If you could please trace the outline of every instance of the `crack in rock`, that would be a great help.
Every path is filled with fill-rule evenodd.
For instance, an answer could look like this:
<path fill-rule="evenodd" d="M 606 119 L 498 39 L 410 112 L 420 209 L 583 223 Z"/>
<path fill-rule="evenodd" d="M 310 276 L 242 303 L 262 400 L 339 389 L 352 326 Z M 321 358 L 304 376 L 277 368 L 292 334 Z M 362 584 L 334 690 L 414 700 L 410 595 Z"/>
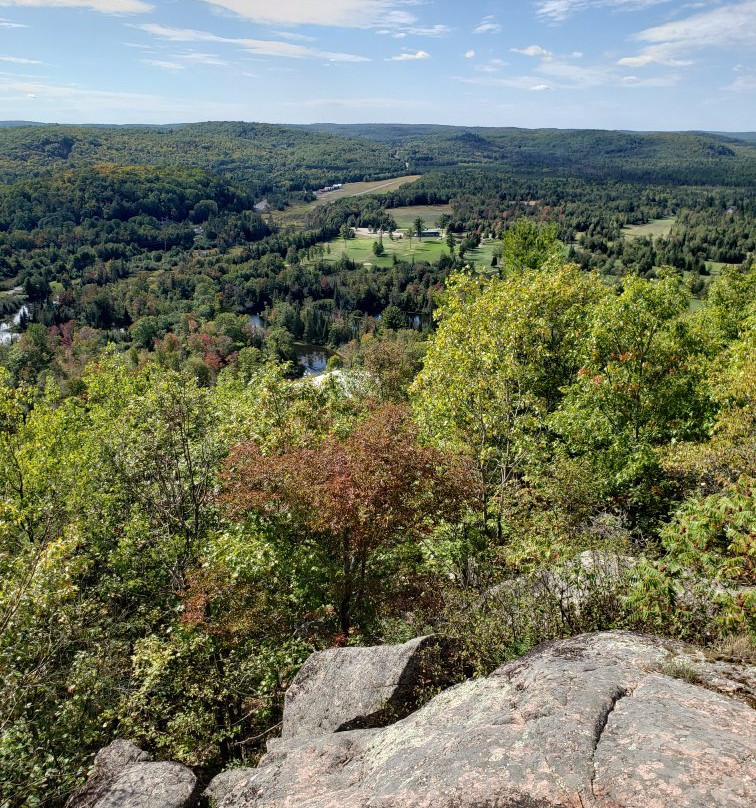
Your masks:
<path fill-rule="evenodd" d="M 622 699 L 633 695 L 634 688 L 628 688 L 617 686 L 609 701 L 600 713 L 594 726 L 594 731 L 593 746 L 591 752 L 591 763 L 592 771 L 590 779 L 590 792 L 595 804 L 596 797 L 594 786 L 596 775 L 595 755 L 599 745 L 600 744 L 610 716 L 615 709 L 618 702 Z"/>

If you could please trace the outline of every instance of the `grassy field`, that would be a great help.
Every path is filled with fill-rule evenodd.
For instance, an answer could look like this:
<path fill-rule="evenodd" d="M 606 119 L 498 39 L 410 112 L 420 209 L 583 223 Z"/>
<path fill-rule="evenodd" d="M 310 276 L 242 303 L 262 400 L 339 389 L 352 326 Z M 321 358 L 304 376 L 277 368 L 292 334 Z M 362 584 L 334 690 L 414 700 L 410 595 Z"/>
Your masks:
<path fill-rule="evenodd" d="M 706 261 L 706 266 L 709 271 L 712 275 L 719 275 L 724 267 L 728 265 L 728 264 L 722 262 L 710 261 Z"/>
<path fill-rule="evenodd" d="M 346 246 L 343 239 L 333 239 L 328 245 L 331 254 L 326 254 L 325 260 L 337 262 L 344 253 L 354 262 L 370 264 L 380 267 L 392 266 L 394 254 L 400 260 L 411 262 L 434 262 L 449 251 L 444 239 L 412 239 L 411 246 L 409 239 L 405 238 L 392 241 L 387 237 L 383 238 L 385 253 L 382 257 L 376 257 L 373 252 L 373 243 L 377 240 L 377 236 L 367 236 L 359 235 L 355 238 L 346 240 Z M 478 249 L 465 253 L 465 263 L 474 264 L 479 267 L 490 267 L 497 241 L 487 241 L 482 243 Z"/>
<path fill-rule="evenodd" d="M 399 229 L 406 229 L 411 226 L 418 217 L 423 219 L 427 228 L 433 228 L 437 219 L 443 214 L 451 214 L 451 207 L 448 205 L 435 205 L 431 206 L 421 206 L 403 207 L 388 209 L 387 211 L 395 220 Z"/>
<path fill-rule="evenodd" d="M 359 196 L 371 194 L 381 195 L 386 194 L 402 186 L 420 179 L 420 175 L 408 175 L 387 180 L 382 180 L 371 182 L 357 182 L 345 184 L 343 188 L 325 194 L 313 202 L 292 206 L 281 212 L 273 211 L 273 219 L 278 226 L 295 225 L 300 225 L 308 212 L 319 206 L 325 205 L 347 197 Z"/>
<path fill-rule="evenodd" d="M 642 225 L 629 225 L 623 228 L 622 232 L 625 238 L 635 238 L 643 236 L 648 236 L 655 238 L 668 235 L 676 221 L 676 217 L 666 217 L 668 218 L 657 219 Z"/>

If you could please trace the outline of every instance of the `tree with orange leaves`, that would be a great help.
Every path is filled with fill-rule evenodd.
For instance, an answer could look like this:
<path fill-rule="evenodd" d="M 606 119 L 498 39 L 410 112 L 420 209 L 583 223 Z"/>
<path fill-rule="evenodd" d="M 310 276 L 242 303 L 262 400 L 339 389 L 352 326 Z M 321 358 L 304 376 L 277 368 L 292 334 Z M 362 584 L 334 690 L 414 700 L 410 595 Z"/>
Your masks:
<path fill-rule="evenodd" d="M 364 609 L 368 595 L 380 591 L 381 580 L 378 557 L 407 542 L 416 542 L 427 536 L 440 521 L 458 519 L 468 502 L 476 496 L 476 486 L 470 466 L 459 458 L 420 444 L 408 408 L 390 404 L 374 411 L 345 438 L 330 436 L 316 449 L 298 449 L 272 456 L 264 456 L 255 442 L 235 446 L 224 470 L 222 500 L 230 514 L 238 519 L 253 513 L 286 532 L 315 547 L 321 551 L 330 571 L 327 593 L 338 613 L 340 629 L 346 635 Z"/>

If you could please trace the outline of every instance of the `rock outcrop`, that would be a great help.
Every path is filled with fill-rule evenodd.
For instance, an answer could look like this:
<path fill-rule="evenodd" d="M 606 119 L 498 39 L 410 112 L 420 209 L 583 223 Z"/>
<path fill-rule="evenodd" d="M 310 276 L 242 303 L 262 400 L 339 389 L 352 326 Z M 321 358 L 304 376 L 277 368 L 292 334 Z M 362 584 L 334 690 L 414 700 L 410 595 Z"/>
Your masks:
<path fill-rule="evenodd" d="M 181 764 L 168 762 L 152 762 L 149 755 L 129 741 L 117 740 L 97 753 L 92 774 L 86 784 L 69 798 L 65 808 L 189 808 L 194 804 L 197 792 L 197 780 L 191 770 Z"/>
<path fill-rule="evenodd" d="M 372 647 L 334 648 L 314 654 L 304 664 L 285 695 L 282 739 L 304 738 L 342 731 L 385 726 L 407 715 L 415 705 L 414 698 L 424 673 L 424 652 L 437 642 L 433 637 L 420 637 L 403 644 Z"/>
<path fill-rule="evenodd" d="M 221 808 L 589 808 L 752 808 L 756 796 L 756 667 L 724 660 L 710 661 L 703 653 L 677 643 L 628 632 L 609 631 L 543 644 L 520 659 L 503 665 L 487 678 L 465 682 L 441 693 L 417 711 L 386 725 L 396 714 L 384 706 L 393 700 L 404 709 L 429 639 L 422 638 L 401 646 L 366 649 L 341 649 L 315 655 L 302 670 L 286 702 L 286 737 L 272 742 L 258 769 L 228 770 L 213 780 L 204 795 Z M 180 764 L 148 762 L 148 756 L 129 742 L 116 741 L 98 754 L 92 779 L 68 801 L 67 808 L 191 808 L 198 800 L 195 776 Z"/>
<path fill-rule="evenodd" d="M 289 715 L 289 741 L 275 744 L 258 769 L 239 782 L 220 803 L 221 808 L 505 808 L 749 808 L 756 803 L 756 714 L 746 701 L 754 696 L 753 669 L 725 663 L 709 664 L 701 654 L 688 653 L 682 645 L 617 630 L 541 645 L 523 658 L 500 667 L 488 678 L 463 683 L 440 694 L 419 711 L 385 728 L 352 730 L 314 736 L 314 729 L 338 723 L 307 724 L 301 736 Z M 344 687 L 344 673 L 333 682 Z"/>

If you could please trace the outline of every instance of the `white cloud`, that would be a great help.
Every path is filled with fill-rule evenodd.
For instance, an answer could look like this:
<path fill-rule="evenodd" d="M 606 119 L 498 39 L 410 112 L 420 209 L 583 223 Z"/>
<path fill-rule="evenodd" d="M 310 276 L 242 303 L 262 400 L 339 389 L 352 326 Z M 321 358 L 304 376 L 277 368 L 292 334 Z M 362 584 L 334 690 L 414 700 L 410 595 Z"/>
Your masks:
<path fill-rule="evenodd" d="M 178 63 L 164 60 L 145 59 L 140 61 L 144 64 L 164 69 L 173 70 L 183 70 L 185 66 Z"/>
<path fill-rule="evenodd" d="M 424 60 L 430 59 L 431 55 L 425 51 L 419 50 L 420 51 L 407 52 L 391 57 L 386 61 L 401 61 Z"/>
<path fill-rule="evenodd" d="M 352 54 L 330 52 L 282 41 L 222 37 L 211 33 L 193 29 L 173 28 L 156 24 L 149 23 L 133 26 L 161 39 L 177 42 L 214 42 L 234 45 L 258 55 L 300 59 L 307 58 L 322 58 L 330 61 L 345 62 L 359 62 L 370 61 L 365 57 Z"/>
<path fill-rule="evenodd" d="M 694 62 L 690 60 L 671 59 L 665 49 L 646 48 L 642 54 L 632 57 L 625 57 L 618 60 L 617 64 L 621 66 L 630 67 L 643 67 L 655 64 L 669 66 L 688 66 L 693 64 Z"/>
<path fill-rule="evenodd" d="M 0 28 L 12 29 L 19 28 L 25 28 L 30 27 L 25 24 L 15 23 L 4 19 L 0 19 Z"/>
<path fill-rule="evenodd" d="M 20 57 L 6 56 L 0 56 L 0 61 L 10 63 L 24 65 L 42 65 L 43 62 L 36 60 L 29 59 Z"/>
<path fill-rule="evenodd" d="M 424 26 L 411 26 L 406 28 L 406 32 L 412 35 L 432 37 L 444 37 L 450 34 L 453 30 L 449 26 L 441 24 L 435 24 L 435 25 L 423 27 Z"/>
<path fill-rule="evenodd" d="M 663 88 L 675 86 L 679 83 L 680 77 L 676 75 L 661 76 L 642 78 L 632 75 L 627 76 L 623 76 L 621 80 L 623 86 L 643 88 L 654 87 L 661 87 Z"/>
<path fill-rule="evenodd" d="M 198 52 L 188 52 L 186 53 L 178 54 L 175 58 L 179 59 L 183 62 L 211 66 L 228 66 L 229 62 L 222 59 L 216 55 Z"/>
<path fill-rule="evenodd" d="M 0 0 L 0 7 L 29 7 L 52 8 L 83 8 L 106 14 L 119 14 L 142 13 L 153 11 L 154 6 L 140 0 Z"/>
<path fill-rule="evenodd" d="M 537 14 L 542 17 L 553 22 L 561 22 L 578 12 L 594 8 L 607 7 L 625 11 L 638 10 L 661 4 L 670 2 L 670 0 L 537 0 L 536 5 Z"/>
<path fill-rule="evenodd" d="M 314 37 L 297 33 L 286 31 L 273 31 L 275 35 L 288 40 L 299 42 L 312 42 L 316 41 Z"/>
<path fill-rule="evenodd" d="M 636 35 L 637 40 L 653 43 L 660 43 L 681 48 L 708 48 L 712 47 L 732 48 L 756 44 L 756 0 L 746 0 L 743 2 L 735 3 L 697 14 L 690 17 L 647 29 Z"/>
<path fill-rule="evenodd" d="M 415 24 L 415 17 L 403 8 L 405 4 L 396 0 L 277 0 L 270 2 L 243 0 L 201 0 L 211 5 L 220 8 L 257 23 L 291 26 L 302 25 L 314 25 L 353 28 L 391 27 Z"/>
<path fill-rule="evenodd" d="M 554 54 L 549 51 L 539 46 L 534 44 L 521 49 L 519 48 L 511 48 L 509 51 L 532 57 L 539 57 L 543 58 L 550 57 Z"/>
<path fill-rule="evenodd" d="M 531 91 L 540 92 L 554 89 L 550 85 L 544 84 L 538 84 L 530 88 Z"/>
<path fill-rule="evenodd" d="M 618 64 L 629 67 L 641 67 L 653 64 L 684 66 L 691 64 L 690 55 L 695 52 L 716 49 L 731 51 L 748 50 L 756 46 L 756 0 L 744 0 L 744 2 L 733 3 L 644 30 L 632 37 L 641 42 L 649 43 L 638 55 L 621 58 Z"/>
<path fill-rule="evenodd" d="M 464 55 L 466 59 L 471 59 L 475 58 L 476 52 L 472 49 L 466 51 Z"/>
<path fill-rule="evenodd" d="M 500 33 L 503 27 L 495 20 L 495 18 L 492 14 L 483 18 L 479 24 L 473 29 L 473 33 L 478 34 L 485 34 L 489 33 L 493 34 Z"/>

